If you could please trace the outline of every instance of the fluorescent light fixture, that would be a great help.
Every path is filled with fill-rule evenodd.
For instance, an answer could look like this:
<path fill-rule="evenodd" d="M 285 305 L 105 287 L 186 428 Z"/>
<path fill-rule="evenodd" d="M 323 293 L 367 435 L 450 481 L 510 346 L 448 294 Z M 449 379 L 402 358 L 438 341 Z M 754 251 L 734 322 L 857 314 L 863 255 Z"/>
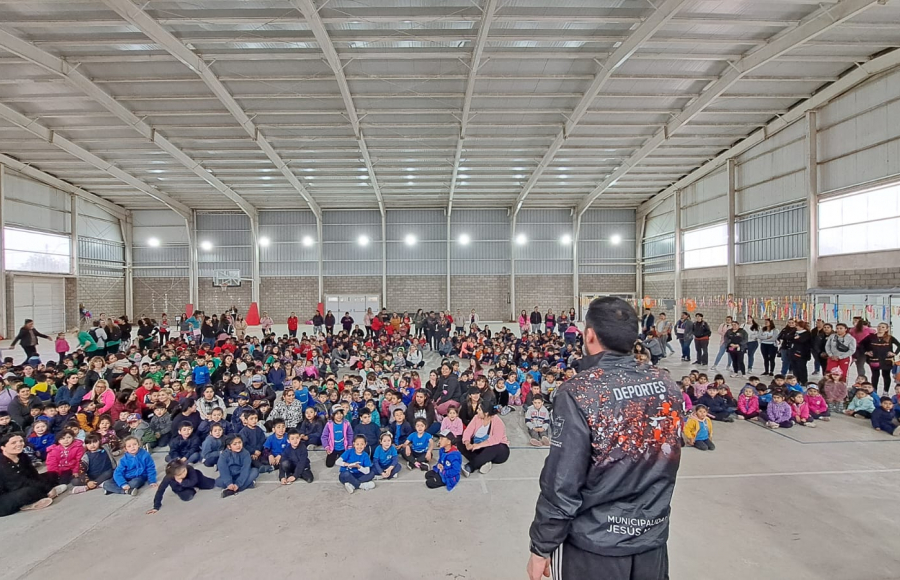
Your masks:
<path fill-rule="evenodd" d="M 213 248 L 213 244 L 209 241 L 202 241 L 200 244 L 201 249 L 205 251 L 211 251 Z"/>
<path fill-rule="evenodd" d="M 515 243 L 518 245 L 523 245 L 527 244 L 527 237 L 525 234 L 521 233 L 515 237 Z"/>
<path fill-rule="evenodd" d="M 417 239 L 415 235 L 411 234 L 409 234 L 405 236 L 405 244 L 409 246 L 413 246 L 417 243 Z"/>
<path fill-rule="evenodd" d="M 161 243 L 159 239 L 154 237 L 155 238 L 149 238 L 147 242 L 150 247 L 159 247 Z"/>
<path fill-rule="evenodd" d="M 360 235 L 357 241 L 359 245 L 364 247 L 368 245 L 370 241 L 370 240 L 367 236 L 363 235 Z"/>
<path fill-rule="evenodd" d="M 564 245 L 571 245 L 572 241 L 572 236 L 568 234 L 564 234 L 560 239 L 560 243 Z"/>
<path fill-rule="evenodd" d="M 264 237 L 260 237 L 258 242 L 260 247 L 267 247 L 270 245 L 271 241 L 268 237 L 262 236 Z"/>
<path fill-rule="evenodd" d="M 610 238 L 610 242 L 614 245 L 619 245 L 622 241 L 622 236 L 618 234 L 613 234 Z"/>
<path fill-rule="evenodd" d="M 468 245 L 471 241 L 470 236 L 467 234 L 461 234 L 458 240 L 460 245 L 464 245 L 462 246 Z"/>
<path fill-rule="evenodd" d="M 307 235 L 303 237 L 302 242 L 303 246 L 308 247 L 310 247 L 314 245 L 314 241 L 312 237 Z"/>

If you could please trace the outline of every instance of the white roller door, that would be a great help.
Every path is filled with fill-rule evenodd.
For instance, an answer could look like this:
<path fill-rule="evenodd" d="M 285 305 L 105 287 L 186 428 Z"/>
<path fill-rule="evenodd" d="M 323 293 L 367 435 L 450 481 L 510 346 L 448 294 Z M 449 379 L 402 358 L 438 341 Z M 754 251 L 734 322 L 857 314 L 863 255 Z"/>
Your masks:
<path fill-rule="evenodd" d="M 16 276 L 14 288 L 14 312 L 15 318 L 13 326 L 18 329 L 23 323 L 25 319 L 32 319 L 35 323 L 35 328 L 44 334 L 48 334 L 65 331 L 65 280 L 61 278 L 51 278 Z"/>

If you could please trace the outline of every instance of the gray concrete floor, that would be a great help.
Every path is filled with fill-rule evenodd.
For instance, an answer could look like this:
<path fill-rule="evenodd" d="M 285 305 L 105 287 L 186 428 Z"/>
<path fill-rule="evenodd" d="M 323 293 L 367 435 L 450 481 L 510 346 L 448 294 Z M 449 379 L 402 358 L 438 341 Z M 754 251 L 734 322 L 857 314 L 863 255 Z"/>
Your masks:
<path fill-rule="evenodd" d="M 2 518 L 3 578 L 95 577 L 124 572 L 134 578 L 218 578 L 237 575 L 298 575 L 307 579 L 333 575 L 348 579 L 391 578 L 397 580 L 428 578 L 483 580 L 523 579 L 528 553 L 528 531 L 538 490 L 538 477 L 547 451 L 528 447 L 521 413 L 505 417 L 513 450 L 509 461 L 485 476 L 476 473 L 451 492 L 426 489 L 421 472 L 404 471 L 399 481 L 378 484 L 375 490 L 349 495 L 337 481 L 337 469 L 326 470 L 322 452 L 312 452 L 315 483 L 278 486 L 273 473 L 262 476 L 256 488 L 224 500 L 215 492 L 202 492 L 189 504 L 167 494 L 161 512 L 145 516 L 152 503 L 151 489 L 138 496 L 104 496 L 99 492 L 63 497 L 49 509 Z M 900 530 L 893 501 L 900 475 L 899 440 L 872 430 L 867 423 L 841 416 L 814 429 L 771 430 L 749 423 L 715 424 L 716 452 L 684 451 L 673 507 L 670 549 L 672 578 L 888 580 L 900 577 L 896 538 Z M 663 363 L 677 379 L 687 367 L 670 359 Z M 153 455 L 162 468 L 162 454 Z"/>

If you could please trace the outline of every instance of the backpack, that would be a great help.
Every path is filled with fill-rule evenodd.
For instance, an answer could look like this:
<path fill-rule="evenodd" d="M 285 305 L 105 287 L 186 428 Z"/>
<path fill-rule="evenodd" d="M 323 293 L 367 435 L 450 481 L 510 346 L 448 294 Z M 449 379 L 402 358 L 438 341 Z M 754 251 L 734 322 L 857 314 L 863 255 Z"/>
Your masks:
<path fill-rule="evenodd" d="M 88 333 L 95 342 L 95 343 L 99 340 L 97 335 L 96 332 L 96 328 L 92 328 L 92 329 L 88 331 Z"/>

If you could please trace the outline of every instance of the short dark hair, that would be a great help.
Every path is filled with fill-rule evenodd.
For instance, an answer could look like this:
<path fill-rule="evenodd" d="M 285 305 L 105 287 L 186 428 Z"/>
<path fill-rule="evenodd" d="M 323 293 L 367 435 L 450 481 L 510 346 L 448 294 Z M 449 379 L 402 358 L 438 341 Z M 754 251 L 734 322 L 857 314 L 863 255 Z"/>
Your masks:
<path fill-rule="evenodd" d="M 609 350 L 621 353 L 627 353 L 631 351 L 639 336 L 638 332 L 639 320 L 633 307 L 619 297 L 604 297 L 593 300 L 590 305 L 585 320 L 587 327 L 593 330 L 602 345 Z"/>

